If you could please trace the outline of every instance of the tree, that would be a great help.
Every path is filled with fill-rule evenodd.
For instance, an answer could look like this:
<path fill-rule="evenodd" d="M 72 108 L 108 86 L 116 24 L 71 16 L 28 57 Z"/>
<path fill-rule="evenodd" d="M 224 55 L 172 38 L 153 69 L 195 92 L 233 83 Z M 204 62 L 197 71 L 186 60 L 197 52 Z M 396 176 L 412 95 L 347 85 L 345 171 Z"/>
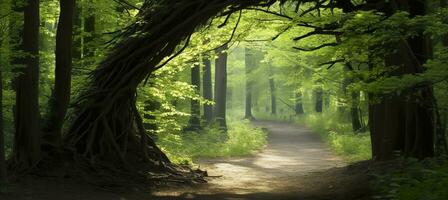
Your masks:
<path fill-rule="evenodd" d="M 302 101 L 302 92 L 298 91 L 300 92 L 295 92 L 295 114 L 298 115 L 304 114 L 304 111 Z"/>
<path fill-rule="evenodd" d="M 62 129 L 70 100 L 71 89 L 72 59 L 72 49 L 73 29 L 75 2 L 75 0 L 60 0 L 60 14 L 56 36 L 56 51 L 55 49 L 56 56 L 55 77 L 54 90 L 49 102 L 49 108 L 48 115 L 46 119 L 46 123 L 43 128 L 45 133 L 44 137 L 50 146 L 58 147 L 60 145 L 62 136 Z"/>
<path fill-rule="evenodd" d="M 323 98 L 324 94 L 323 90 L 319 85 L 319 87 L 315 89 L 315 112 L 321 113 L 323 110 Z"/>
<path fill-rule="evenodd" d="M 215 120 L 221 129 L 227 130 L 226 117 L 226 108 L 227 86 L 227 44 L 215 50 L 219 57 L 215 61 L 215 103 L 214 116 Z"/>
<path fill-rule="evenodd" d="M 405 156 L 419 158 L 432 157 L 434 154 L 434 134 L 433 115 L 434 97 L 431 87 L 425 86 L 424 87 L 412 88 L 399 94 L 393 94 L 387 97 L 381 97 L 381 102 L 372 104 L 369 108 L 369 117 L 372 145 L 372 150 L 373 158 L 377 160 L 383 160 L 392 159 L 397 151 Z M 428 42 L 426 37 L 421 34 L 413 38 L 396 42 L 396 50 L 392 53 L 386 56 L 385 60 L 386 66 L 390 67 L 395 66 L 400 66 L 392 72 L 392 76 L 399 76 L 407 74 L 416 74 L 425 72 L 422 65 L 430 57 L 430 53 L 427 48 Z M 396 5 L 389 5 L 381 10 L 389 16 L 399 10 L 408 11 L 412 17 L 426 14 L 426 1 L 411 1 L 409 2 L 395 2 Z"/>
<path fill-rule="evenodd" d="M 13 158 L 14 164 L 16 169 L 28 168 L 36 164 L 41 159 L 39 117 L 39 31 L 39 0 L 26 0 L 23 9 L 24 13 L 23 44 L 24 51 L 26 54 L 22 59 L 24 67 L 18 70 L 19 73 L 15 81 L 16 100 L 15 123 L 15 133 Z"/>
<path fill-rule="evenodd" d="M 189 122 L 189 127 L 188 125 L 187 130 L 196 131 L 200 129 L 201 128 L 200 111 L 200 104 L 199 100 L 195 99 L 191 99 L 190 114 L 191 114 Z M 191 69 L 191 75 L 190 73 L 191 79 L 191 85 L 194 86 L 195 93 L 199 95 L 201 86 L 200 82 L 200 65 L 198 64 L 194 64 L 194 65 Z"/>
<path fill-rule="evenodd" d="M 209 101 L 213 101 L 213 94 L 212 77 L 211 66 L 211 62 L 209 57 L 204 56 L 203 59 L 203 66 L 204 64 L 203 73 L 203 95 L 204 99 Z M 204 104 L 204 109 L 203 114 L 204 112 L 204 118 L 207 124 L 208 124 L 212 123 L 213 119 L 213 106 L 208 104 Z"/>
<path fill-rule="evenodd" d="M 269 84 L 271 100 L 271 113 L 272 115 L 276 115 L 277 111 L 276 104 L 276 94 L 275 81 L 273 76 L 272 67 L 273 66 L 269 66 Z"/>
<path fill-rule="evenodd" d="M 3 110 L 3 69 L 1 65 L 0 68 L 0 186 L 6 183 L 7 181 L 7 168 L 6 164 L 5 139 L 4 128 L 3 117 L 4 119 Z M 2 38 L 0 38 L 0 48 L 2 43 Z"/>
<path fill-rule="evenodd" d="M 246 88 L 245 108 L 245 119 L 254 120 L 254 118 L 252 112 L 252 92 L 253 82 L 250 77 L 250 75 L 252 71 L 255 67 L 255 52 L 249 48 L 245 48 L 245 60 Z"/>

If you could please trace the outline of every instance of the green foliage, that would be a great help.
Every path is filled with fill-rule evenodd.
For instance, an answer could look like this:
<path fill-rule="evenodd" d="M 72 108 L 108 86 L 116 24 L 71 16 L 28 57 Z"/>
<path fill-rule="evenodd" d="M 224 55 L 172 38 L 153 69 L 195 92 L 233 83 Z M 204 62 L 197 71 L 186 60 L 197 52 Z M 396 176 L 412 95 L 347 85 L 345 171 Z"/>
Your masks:
<path fill-rule="evenodd" d="M 370 135 L 367 133 L 354 133 L 349 122 L 344 122 L 340 120 L 341 116 L 337 113 L 327 113 L 321 114 L 317 113 L 315 114 L 309 114 L 301 117 L 297 119 L 297 122 L 306 126 L 311 129 L 315 132 L 319 134 L 324 141 L 328 143 L 331 148 L 338 154 L 345 158 L 347 160 L 352 162 L 366 160 L 371 159 L 371 150 Z"/>
<path fill-rule="evenodd" d="M 194 159 L 208 157 L 217 157 L 240 156 L 247 155 L 263 148 L 267 143 L 267 134 L 258 128 L 254 128 L 248 121 L 244 121 L 228 120 L 229 128 L 228 133 L 224 133 L 215 128 L 206 128 L 199 132 L 190 132 L 179 135 L 175 134 L 161 134 L 157 143 L 173 162 L 183 164 L 192 164 Z"/>
<path fill-rule="evenodd" d="M 448 164 L 447 160 L 442 160 L 428 159 L 423 161 L 409 160 L 403 160 L 404 165 L 402 168 L 396 169 L 386 175 L 381 176 L 379 181 L 376 186 L 380 194 L 375 197 L 375 199 L 388 200 L 441 200 L 448 199 L 448 191 L 446 187 L 448 184 Z"/>

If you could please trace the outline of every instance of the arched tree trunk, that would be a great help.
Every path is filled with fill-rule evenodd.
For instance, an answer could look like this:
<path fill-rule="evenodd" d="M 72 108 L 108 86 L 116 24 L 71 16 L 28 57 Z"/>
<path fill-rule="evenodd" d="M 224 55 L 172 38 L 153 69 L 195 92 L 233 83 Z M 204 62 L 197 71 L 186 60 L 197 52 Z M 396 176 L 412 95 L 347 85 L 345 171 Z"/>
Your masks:
<path fill-rule="evenodd" d="M 76 116 L 65 139 L 66 145 L 75 152 L 75 157 L 87 159 L 92 163 L 97 163 L 101 161 L 114 163 L 115 168 L 118 159 L 127 168 L 136 167 L 125 163 L 145 162 L 145 167 L 152 171 L 173 171 L 170 162 L 143 130 L 140 116 L 135 106 L 137 87 L 142 82 L 155 70 L 163 66 L 162 60 L 176 52 L 183 50 L 177 46 L 184 41 L 188 41 L 189 37 L 199 26 L 203 25 L 211 18 L 230 6 L 232 12 L 261 2 L 253 0 L 245 1 L 223 0 L 193 0 L 187 1 L 167 0 L 165 1 L 146 1 L 141 9 L 137 19 L 146 23 L 135 23 L 120 34 L 122 40 L 117 43 L 115 48 L 105 60 L 92 72 L 90 85 L 78 99 L 77 104 Z"/>

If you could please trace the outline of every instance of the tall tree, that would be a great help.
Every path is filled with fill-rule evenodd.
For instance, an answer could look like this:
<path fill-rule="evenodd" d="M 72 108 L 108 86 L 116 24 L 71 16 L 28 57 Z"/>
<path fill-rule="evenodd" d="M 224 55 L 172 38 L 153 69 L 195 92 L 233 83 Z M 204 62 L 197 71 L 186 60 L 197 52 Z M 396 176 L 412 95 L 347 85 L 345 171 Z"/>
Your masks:
<path fill-rule="evenodd" d="M 227 80 L 227 56 L 228 58 L 227 51 L 227 44 L 215 50 L 219 57 L 215 61 L 215 103 L 214 116 L 215 120 L 221 129 L 227 130 L 226 118 L 226 114 Z"/>
<path fill-rule="evenodd" d="M 211 66 L 211 62 L 209 57 L 204 56 L 203 59 L 203 66 L 204 64 L 203 73 L 203 98 L 210 101 L 213 101 L 213 94 L 212 77 Z M 208 124 L 212 123 L 213 117 L 213 106 L 208 104 L 204 104 L 204 110 L 203 112 L 206 123 Z"/>
<path fill-rule="evenodd" d="M 186 130 L 196 131 L 200 129 L 201 128 L 200 111 L 200 104 L 199 100 L 195 99 L 191 99 L 190 114 L 189 125 Z M 198 64 L 194 64 L 194 65 L 191 69 L 191 75 L 190 73 L 191 79 L 191 85 L 194 86 L 195 94 L 200 95 L 201 82 L 200 77 L 200 65 Z"/>
<path fill-rule="evenodd" d="M 6 164 L 5 139 L 4 129 L 3 116 L 3 72 L 4 68 L 0 65 L 0 186 L 6 183 L 7 181 L 7 168 Z M 2 45 L 2 38 L 0 38 L 0 49 Z"/>
<path fill-rule="evenodd" d="M 15 81 L 16 101 L 15 124 L 14 151 L 13 158 L 14 164 L 17 164 L 18 169 L 31 167 L 39 161 L 41 157 L 39 119 L 39 34 L 39 19 L 40 15 L 39 10 L 39 0 L 26 0 L 23 10 L 24 12 L 24 26 L 22 35 L 24 51 L 26 54 L 23 58 L 24 67 L 19 69 L 19 73 Z"/>
<path fill-rule="evenodd" d="M 322 88 L 320 87 L 319 87 L 315 89 L 315 112 L 321 113 L 323 110 L 323 99 L 324 93 Z"/>
<path fill-rule="evenodd" d="M 295 114 L 298 115 L 304 114 L 304 112 L 302 100 L 302 93 L 300 90 L 299 92 L 295 92 Z"/>
<path fill-rule="evenodd" d="M 405 156 L 419 158 L 430 157 L 434 155 L 434 126 L 433 122 L 434 118 L 433 108 L 434 104 L 434 98 L 432 88 L 428 87 L 421 87 L 419 88 L 412 88 L 397 94 L 390 95 L 382 98 L 380 102 L 369 106 L 369 117 L 372 145 L 372 150 L 373 158 L 377 160 L 383 160 L 392 159 L 397 151 Z M 422 65 L 430 56 L 427 38 L 422 34 L 406 40 L 401 40 L 395 44 L 396 50 L 385 58 L 386 67 L 399 66 L 392 73 L 393 76 L 400 76 L 406 74 L 416 74 L 421 73 L 425 70 Z M 381 10 L 390 16 L 398 10 L 408 11 L 412 17 L 426 14 L 426 1 L 393 1 Z"/>
<path fill-rule="evenodd" d="M 252 92 L 253 82 L 250 77 L 252 71 L 255 67 L 255 52 L 249 48 L 245 48 L 245 71 L 246 79 L 245 77 L 246 86 L 245 95 L 246 93 L 245 100 L 245 119 L 253 120 L 254 118 L 252 112 Z"/>
<path fill-rule="evenodd" d="M 276 98 L 276 94 L 275 81 L 273 76 L 274 74 L 272 70 L 273 70 L 271 65 L 270 64 L 268 71 L 269 69 L 269 85 L 270 89 L 271 103 L 271 114 L 276 116 L 277 110 L 276 103 L 277 105 Z"/>
<path fill-rule="evenodd" d="M 96 35 L 96 18 L 94 4 L 93 0 L 88 0 L 88 4 L 87 4 L 86 8 L 82 8 L 84 13 L 84 11 L 86 11 L 86 15 L 84 19 L 84 30 L 82 34 L 83 36 L 83 49 L 82 47 L 83 58 L 82 60 L 84 65 L 90 66 L 90 65 L 94 64 L 95 46 L 94 42 Z"/>
<path fill-rule="evenodd" d="M 45 133 L 44 138 L 47 140 L 44 142 L 49 142 L 53 146 L 60 146 L 62 134 L 62 129 L 64 121 L 70 100 L 71 88 L 72 62 L 72 49 L 73 29 L 75 2 L 75 0 L 60 0 L 60 13 L 56 36 L 56 48 L 55 53 L 56 55 L 55 77 L 54 90 L 49 102 L 49 108 L 48 115 L 46 118 L 46 123 L 43 128 Z"/>

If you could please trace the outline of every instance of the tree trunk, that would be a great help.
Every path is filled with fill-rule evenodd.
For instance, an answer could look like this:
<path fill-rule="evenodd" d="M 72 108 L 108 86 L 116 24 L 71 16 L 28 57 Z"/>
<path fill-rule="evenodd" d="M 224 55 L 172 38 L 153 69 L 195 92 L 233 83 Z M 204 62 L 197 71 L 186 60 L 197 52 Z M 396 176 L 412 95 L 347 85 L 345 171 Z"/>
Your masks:
<path fill-rule="evenodd" d="M 212 77 L 211 66 L 211 62 L 209 57 L 204 57 L 203 60 L 204 67 L 203 72 L 203 98 L 209 101 L 213 101 L 213 94 Z M 213 106 L 211 105 L 205 104 L 204 107 L 204 118 L 207 124 L 211 124 L 213 120 Z"/>
<path fill-rule="evenodd" d="M 300 92 L 296 92 L 295 95 L 295 113 L 296 115 L 300 115 L 304 114 L 304 112 L 302 100 L 302 93 Z"/>
<path fill-rule="evenodd" d="M 274 75 L 272 71 L 272 66 L 269 66 L 269 84 L 270 88 L 271 102 L 271 113 L 272 115 L 276 115 L 277 114 L 276 99 L 276 92 L 275 83 L 273 75 Z"/>
<path fill-rule="evenodd" d="M 84 19 L 83 46 L 83 57 L 82 61 L 84 67 L 88 67 L 95 63 L 95 47 L 94 40 L 96 36 L 95 30 L 96 26 L 96 20 L 94 4 L 93 0 L 89 0 L 88 3 L 88 7 L 84 9 L 87 13 L 87 17 Z"/>
<path fill-rule="evenodd" d="M 7 183 L 7 168 L 6 164 L 5 139 L 4 129 L 3 116 L 3 77 L 2 73 L 4 69 L 0 67 L 0 187 L 5 184 Z M 2 41 L 0 39 L 0 49 L 1 47 L 1 43 Z"/>
<path fill-rule="evenodd" d="M 358 92 L 352 92 L 351 97 L 351 109 L 350 107 L 351 114 L 352 128 L 355 133 L 356 133 L 362 129 L 363 127 L 363 126 L 360 119 L 361 112 L 360 114 L 359 101 L 360 93 Z"/>
<path fill-rule="evenodd" d="M 16 100 L 15 129 L 14 148 L 13 161 L 16 169 L 28 168 L 36 164 L 41 159 L 39 123 L 39 105 L 38 101 L 39 97 L 39 17 L 39 0 L 27 0 L 24 9 L 24 23 L 23 40 L 24 52 L 28 54 L 22 59 L 25 66 L 19 70 L 20 73 L 15 80 Z"/>
<path fill-rule="evenodd" d="M 215 62 L 215 107 L 214 114 L 215 120 L 221 129 L 227 130 L 226 117 L 226 110 L 227 76 L 227 44 L 217 50 L 218 57 Z"/>
<path fill-rule="evenodd" d="M 315 90 L 315 111 L 319 113 L 321 113 L 323 110 L 323 94 L 324 96 L 322 88 L 320 88 L 320 87 Z"/>
<path fill-rule="evenodd" d="M 100 162 L 112 163 L 115 170 L 118 164 L 132 168 L 131 172 L 141 171 L 164 172 L 173 172 L 173 166 L 164 154 L 146 134 L 140 127 L 141 121 L 135 105 L 137 88 L 153 71 L 164 66 L 163 59 L 175 53 L 179 44 L 187 41 L 191 35 L 198 27 L 206 24 L 211 18 L 230 6 L 237 10 L 259 4 L 259 1 L 193 0 L 186 2 L 168 0 L 156 5 L 151 1 L 146 1 L 143 5 L 139 14 L 139 19 L 148 23 L 134 23 L 123 32 L 116 46 L 103 62 L 92 72 L 91 81 L 88 86 L 80 96 L 76 104 L 75 117 L 65 138 L 66 146 L 74 151 L 76 155 L 93 164 Z M 225 125 L 225 117 L 226 53 L 221 53 L 217 63 L 218 68 L 216 85 L 219 92 L 216 96 L 217 112 L 216 117 Z M 171 175 L 179 176 L 180 170 L 175 170 Z M 135 170 L 136 167 L 144 167 L 145 169 Z M 167 10 L 160 12 L 160 6 Z M 140 164 L 145 161 L 145 165 Z"/>
<path fill-rule="evenodd" d="M 75 0 L 60 0 L 60 13 L 56 37 L 56 55 L 55 78 L 54 90 L 49 102 L 49 108 L 48 115 L 46 118 L 46 123 L 43 128 L 44 132 L 44 137 L 46 144 L 44 146 L 49 145 L 53 147 L 57 147 L 60 145 L 62 136 L 62 129 L 70 100 L 71 89 L 72 51 L 73 28 Z"/>
<path fill-rule="evenodd" d="M 246 87 L 245 94 L 246 92 L 245 103 L 245 119 L 253 120 L 254 118 L 252 112 L 252 86 L 253 82 L 250 77 L 250 75 L 252 71 L 255 67 L 255 58 L 254 51 L 248 48 L 245 48 L 245 70 L 246 80 L 245 78 L 246 83 Z"/>
<path fill-rule="evenodd" d="M 382 97 L 382 102 L 370 105 L 369 114 L 372 145 L 372 155 L 375 160 L 383 160 L 392 159 L 398 153 L 407 157 L 413 157 L 421 159 L 427 157 L 432 157 L 434 154 L 434 115 L 433 110 L 435 103 L 432 88 L 428 87 L 423 87 L 403 91 L 399 94 L 390 95 L 386 97 Z M 428 46 L 428 41 L 425 36 L 419 35 L 407 40 L 397 42 L 396 47 L 396 51 L 391 55 L 387 55 L 385 60 L 386 66 L 400 66 L 392 72 L 392 76 L 401 76 L 405 74 L 416 74 L 421 73 L 425 70 L 422 66 L 431 55 Z M 400 2 L 396 2 L 396 8 L 408 11 L 412 16 L 421 15 L 425 15 L 425 8 L 426 6 L 424 1 L 404 1 Z M 392 10 L 395 12 L 394 8 L 387 10 L 386 11 Z M 391 15 L 392 13 L 386 13 Z"/>
<path fill-rule="evenodd" d="M 80 69 L 82 68 L 81 64 L 83 63 L 81 62 L 82 56 L 82 7 L 81 3 L 82 4 L 81 0 L 75 1 L 76 1 L 74 9 L 73 19 L 74 33 L 72 51 L 73 62 L 76 67 L 73 71 L 74 75 L 78 74 L 78 68 Z"/>
<path fill-rule="evenodd" d="M 191 115 L 189 121 L 189 125 L 186 130 L 191 131 L 197 131 L 201 129 L 200 110 L 200 103 L 197 99 L 193 99 L 191 100 L 190 113 Z M 200 90 L 201 86 L 200 82 L 200 65 L 196 64 L 191 68 L 191 83 L 194 87 L 195 93 L 200 96 Z"/>

